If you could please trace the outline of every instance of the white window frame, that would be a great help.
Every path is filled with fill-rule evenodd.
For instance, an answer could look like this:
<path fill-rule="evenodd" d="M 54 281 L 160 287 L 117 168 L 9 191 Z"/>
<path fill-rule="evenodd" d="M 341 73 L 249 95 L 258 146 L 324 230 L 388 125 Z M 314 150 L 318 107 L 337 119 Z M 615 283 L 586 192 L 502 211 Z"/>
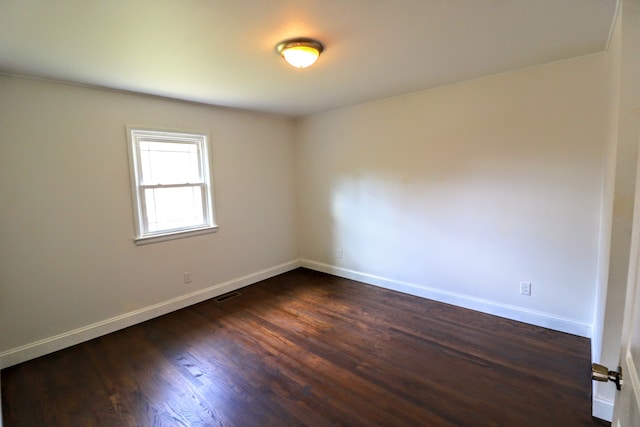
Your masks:
<path fill-rule="evenodd" d="M 212 181 L 210 172 L 209 139 L 206 133 L 199 133 L 152 129 L 127 126 L 128 151 L 129 153 L 132 194 L 136 236 L 134 240 L 137 245 L 145 244 L 210 233 L 217 231 L 218 227 L 215 222 L 215 216 Z M 142 171 L 140 141 L 150 141 L 164 143 L 182 143 L 196 145 L 200 170 L 200 180 L 196 182 L 178 183 L 167 185 L 155 183 L 142 182 Z M 171 188 L 174 187 L 200 187 L 203 195 L 203 224 L 158 231 L 149 231 L 144 189 L 153 188 Z"/>

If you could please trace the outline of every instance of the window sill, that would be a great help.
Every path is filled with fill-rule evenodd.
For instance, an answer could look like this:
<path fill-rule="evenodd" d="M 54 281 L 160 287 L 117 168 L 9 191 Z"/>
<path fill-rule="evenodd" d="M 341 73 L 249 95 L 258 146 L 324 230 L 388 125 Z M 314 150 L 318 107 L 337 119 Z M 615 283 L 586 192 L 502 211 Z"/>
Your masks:
<path fill-rule="evenodd" d="M 135 245 L 143 245 L 165 241 L 184 238 L 217 232 L 219 228 L 217 225 L 208 227 L 196 229 L 163 234 L 158 234 L 150 236 L 134 238 Z"/>

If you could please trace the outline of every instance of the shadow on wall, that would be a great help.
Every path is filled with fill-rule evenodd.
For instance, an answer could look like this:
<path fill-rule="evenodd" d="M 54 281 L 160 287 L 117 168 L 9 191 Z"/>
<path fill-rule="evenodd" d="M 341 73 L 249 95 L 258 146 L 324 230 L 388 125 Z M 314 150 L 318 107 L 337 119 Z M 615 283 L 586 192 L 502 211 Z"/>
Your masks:
<path fill-rule="evenodd" d="M 403 165 L 401 155 L 379 156 L 389 162 L 369 161 L 366 156 L 357 158 L 346 156 L 340 158 L 354 160 L 350 172 L 332 172 L 326 190 L 331 240 L 324 244 L 331 256 L 326 262 L 353 270 L 415 284 L 514 305 L 534 305 L 538 301 L 540 310 L 562 313 L 577 287 L 586 292 L 583 285 L 592 283 L 595 276 L 596 243 L 598 214 L 592 188 L 586 188 L 579 172 L 566 167 L 563 161 L 531 157 L 509 150 L 493 156 L 491 147 L 476 146 L 465 153 L 438 153 L 434 155 L 408 150 Z M 533 282 L 533 297 L 523 302 L 517 287 L 520 281 Z"/>
<path fill-rule="evenodd" d="M 550 314 L 588 324 L 592 323 L 595 292 L 606 124 L 602 58 L 590 57 L 490 78 L 310 117 L 300 121 L 298 154 L 303 257 L 350 270 Z M 519 281 L 532 282 L 532 295 L 524 298 L 519 292 Z"/>

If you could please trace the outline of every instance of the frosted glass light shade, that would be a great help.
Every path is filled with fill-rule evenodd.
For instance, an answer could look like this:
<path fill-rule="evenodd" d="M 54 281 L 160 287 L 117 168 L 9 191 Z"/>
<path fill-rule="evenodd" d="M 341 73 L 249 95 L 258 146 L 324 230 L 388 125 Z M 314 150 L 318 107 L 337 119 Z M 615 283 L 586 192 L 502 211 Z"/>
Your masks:
<path fill-rule="evenodd" d="M 321 43 L 311 39 L 293 39 L 282 42 L 277 45 L 276 49 L 289 64 L 297 68 L 305 68 L 310 66 L 315 63 L 323 49 L 323 47 Z"/>
<path fill-rule="evenodd" d="M 282 55 L 287 62 L 291 65 L 297 68 L 306 68 L 315 63 L 320 53 L 315 49 L 310 47 L 304 46 L 297 46 L 283 50 Z"/>

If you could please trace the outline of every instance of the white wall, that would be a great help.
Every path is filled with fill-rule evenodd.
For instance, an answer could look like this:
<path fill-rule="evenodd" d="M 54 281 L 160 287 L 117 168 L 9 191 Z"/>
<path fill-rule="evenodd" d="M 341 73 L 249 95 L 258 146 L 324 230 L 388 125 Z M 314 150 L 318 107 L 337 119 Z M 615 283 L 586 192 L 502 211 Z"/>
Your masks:
<path fill-rule="evenodd" d="M 415 293 L 583 335 L 590 335 L 597 278 L 600 218 L 607 129 L 606 55 L 596 55 L 488 78 L 304 118 L 297 122 L 297 157 L 300 212 L 300 246 L 305 265 Z M 532 282 L 533 290 L 531 297 L 519 295 L 519 281 Z M 343 258 L 337 257 L 336 249 L 343 249 Z"/>
<path fill-rule="evenodd" d="M 149 317 L 136 311 L 155 306 L 149 315 L 182 305 L 297 265 L 298 258 L 293 158 L 293 127 L 291 119 L 209 107 L 154 98 L 0 75 L 0 357 L 6 365 L 40 352 L 29 352 L 30 345 L 98 323 L 100 333 L 110 329 L 99 323 L 133 312 L 132 322 Z M 141 246 L 135 246 L 125 124 L 210 132 L 217 218 L 220 229 L 217 233 Z M 193 283 L 182 284 L 184 271 L 192 271 Z M 122 327 L 127 321 L 120 318 L 113 325 Z M 174 301 L 162 309 L 153 305 Z"/>

